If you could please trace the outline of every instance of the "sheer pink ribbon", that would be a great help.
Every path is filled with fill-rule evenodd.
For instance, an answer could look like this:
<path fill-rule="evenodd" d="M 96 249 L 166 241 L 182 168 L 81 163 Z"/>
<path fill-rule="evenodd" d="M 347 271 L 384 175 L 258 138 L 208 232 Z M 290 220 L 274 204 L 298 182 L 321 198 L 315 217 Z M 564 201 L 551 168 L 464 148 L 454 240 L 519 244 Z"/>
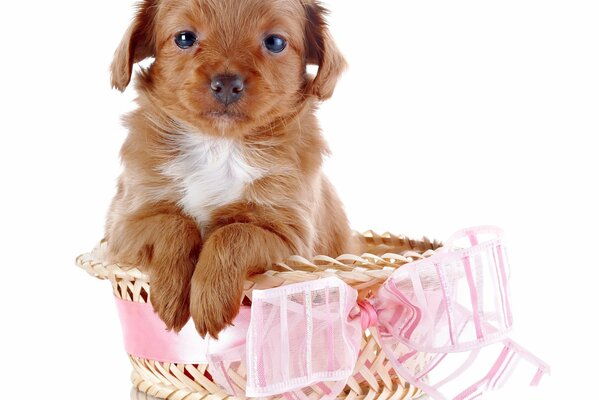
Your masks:
<path fill-rule="evenodd" d="M 397 373 L 438 400 L 467 400 L 480 397 L 484 391 L 499 388 L 507 382 L 516 383 L 524 378 L 531 385 L 537 385 L 544 374 L 549 372 L 549 366 L 507 337 L 512 321 L 508 285 L 509 272 L 500 230 L 488 226 L 461 231 L 452 237 L 444 248 L 431 257 L 408 264 L 395 271 L 373 298 L 357 302 L 357 292 L 338 278 L 334 277 L 271 289 L 254 291 L 251 310 L 244 309 L 233 327 L 223 333 L 219 342 L 200 339 L 190 323 L 180 335 L 168 334 L 149 306 L 128 304 L 118 300 L 128 354 L 168 362 L 209 363 L 211 376 L 231 395 L 254 397 L 265 397 L 284 394 L 287 399 L 304 399 L 314 394 L 323 399 L 334 399 L 339 395 L 352 375 L 358 358 L 363 331 L 369 329 L 379 343 Z M 240 393 L 239 376 L 229 377 L 228 367 L 246 365 L 245 393 Z"/>

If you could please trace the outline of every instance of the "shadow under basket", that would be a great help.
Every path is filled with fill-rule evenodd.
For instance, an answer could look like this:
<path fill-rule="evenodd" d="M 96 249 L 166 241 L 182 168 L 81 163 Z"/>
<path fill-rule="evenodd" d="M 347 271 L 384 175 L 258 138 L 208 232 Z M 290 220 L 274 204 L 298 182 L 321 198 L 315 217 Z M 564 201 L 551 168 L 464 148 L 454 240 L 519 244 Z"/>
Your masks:
<path fill-rule="evenodd" d="M 395 270 L 410 262 L 430 256 L 441 246 L 440 242 L 424 239 L 416 240 L 390 234 L 378 235 L 370 231 L 361 235 L 367 246 L 367 252 L 362 255 L 344 255 L 335 259 L 327 256 L 319 256 L 309 259 L 295 255 L 266 273 L 254 276 L 246 281 L 245 288 L 246 301 L 250 299 L 253 290 L 267 289 L 334 276 L 342 280 L 356 290 L 360 299 L 371 297 Z M 158 398 L 194 400 L 205 399 L 238 399 L 229 395 L 212 377 L 209 364 L 185 364 L 165 363 L 129 355 L 133 370 L 131 378 L 133 384 L 139 391 Z M 348 399 L 413 399 L 421 396 L 422 392 L 398 376 L 374 337 L 366 330 L 362 336 L 359 356 L 353 373 L 339 398 Z M 115 297 L 129 302 L 148 303 L 150 289 L 149 277 L 137 267 L 103 262 L 107 243 L 101 243 L 95 250 L 77 258 L 77 265 L 96 278 L 110 280 Z M 244 364 L 231 364 L 228 374 L 241 393 L 245 392 L 246 373 Z M 315 384 L 307 398 L 319 400 L 322 396 L 322 388 Z M 283 394 L 270 399 L 287 399 Z"/>

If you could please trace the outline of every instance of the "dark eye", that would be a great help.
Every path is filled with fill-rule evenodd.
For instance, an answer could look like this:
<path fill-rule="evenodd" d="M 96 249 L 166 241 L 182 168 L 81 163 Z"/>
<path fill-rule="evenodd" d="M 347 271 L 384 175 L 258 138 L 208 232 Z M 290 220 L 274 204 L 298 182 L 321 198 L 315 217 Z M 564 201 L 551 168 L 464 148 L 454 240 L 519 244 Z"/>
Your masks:
<path fill-rule="evenodd" d="M 280 53 L 286 48 L 287 44 L 287 42 L 281 36 L 275 35 L 270 35 L 264 39 L 264 44 L 268 51 L 272 52 L 273 53 Z"/>
<path fill-rule="evenodd" d="M 192 32 L 186 31 L 178 33 L 175 37 L 175 42 L 179 48 L 183 49 L 187 49 L 191 47 L 195 44 L 197 40 L 197 36 Z"/>

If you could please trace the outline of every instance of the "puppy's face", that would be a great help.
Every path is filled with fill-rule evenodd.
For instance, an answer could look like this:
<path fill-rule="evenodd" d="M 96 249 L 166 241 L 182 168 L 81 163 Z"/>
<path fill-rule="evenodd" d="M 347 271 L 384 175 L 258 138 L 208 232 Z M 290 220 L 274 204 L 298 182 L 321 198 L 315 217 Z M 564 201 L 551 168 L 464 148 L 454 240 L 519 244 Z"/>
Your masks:
<path fill-rule="evenodd" d="M 291 115 L 310 97 L 325 99 L 331 96 L 337 79 L 346 64 L 330 37 L 324 18 L 325 10 L 313 0 L 146 0 L 141 4 L 134 23 L 129 29 L 116 53 L 112 69 L 114 86 L 122 90 L 129 84 L 133 63 L 152 56 L 156 59 L 149 68 L 141 73 L 140 87 L 162 111 L 171 118 L 206 133 L 231 136 L 240 135 L 270 124 Z M 306 74 L 307 64 L 319 65 L 319 73 L 315 79 Z"/>

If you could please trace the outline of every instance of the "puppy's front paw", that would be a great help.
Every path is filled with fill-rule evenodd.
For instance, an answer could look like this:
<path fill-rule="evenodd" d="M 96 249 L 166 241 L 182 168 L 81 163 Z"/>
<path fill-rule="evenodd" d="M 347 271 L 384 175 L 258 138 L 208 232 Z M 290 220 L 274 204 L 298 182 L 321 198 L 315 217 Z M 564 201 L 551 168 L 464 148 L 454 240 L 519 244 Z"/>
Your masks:
<path fill-rule="evenodd" d="M 178 282 L 174 282 L 172 277 L 168 278 L 152 276 L 150 299 L 155 311 L 166 325 L 168 330 L 173 330 L 178 333 L 186 324 L 190 317 L 189 305 L 190 306 L 189 286 Z"/>
<path fill-rule="evenodd" d="M 192 280 L 190 306 L 191 314 L 198 332 L 203 337 L 209 335 L 217 340 L 221 331 L 231 325 L 239 312 L 243 290 L 243 277 L 239 276 L 233 265 L 222 265 L 208 254 L 202 254 Z M 212 258 L 211 262 L 206 260 Z"/>
<path fill-rule="evenodd" d="M 203 337 L 207 335 L 217 339 L 220 332 L 226 328 L 231 326 L 240 309 L 241 296 L 233 293 L 223 288 L 222 289 L 206 287 L 192 290 L 191 313 L 198 333 Z"/>
<path fill-rule="evenodd" d="M 192 276 L 200 253 L 202 243 L 201 236 L 195 221 L 179 213 L 178 207 L 163 204 L 142 207 L 137 212 L 123 217 L 111 225 L 107 235 L 112 261 L 138 266 L 150 275 L 150 300 L 154 309 L 170 330 L 180 331 L 189 319 L 189 294 Z"/>

